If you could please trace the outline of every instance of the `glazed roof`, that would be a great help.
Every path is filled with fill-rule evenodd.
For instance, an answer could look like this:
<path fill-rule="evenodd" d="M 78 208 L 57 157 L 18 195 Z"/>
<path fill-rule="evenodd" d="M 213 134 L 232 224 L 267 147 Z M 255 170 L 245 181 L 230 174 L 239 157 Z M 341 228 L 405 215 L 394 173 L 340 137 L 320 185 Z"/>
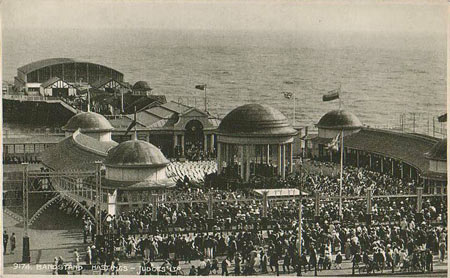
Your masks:
<path fill-rule="evenodd" d="M 149 85 L 146 81 L 138 81 L 133 85 L 132 89 L 134 90 L 138 90 L 145 91 L 151 90 L 151 89 Z"/>
<path fill-rule="evenodd" d="M 407 134 L 380 129 L 362 128 L 359 132 L 348 135 L 344 137 L 344 147 L 370 152 L 397 159 L 405 162 L 417 168 L 422 172 L 428 171 L 429 163 L 423 154 L 433 146 L 436 142 L 435 138 L 423 136 L 415 134 Z"/>
<path fill-rule="evenodd" d="M 105 166 L 120 167 L 162 167 L 168 164 L 169 162 L 159 149 L 155 146 L 145 141 L 139 140 L 130 140 L 120 144 L 116 147 L 110 150 L 107 157 L 105 161 Z"/>
<path fill-rule="evenodd" d="M 331 129 L 356 129 L 362 127 L 360 120 L 352 113 L 344 110 L 332 110 L 324 115 L 319 121 L 317 125 L 318 128 Z"/>
<path fill-rule="evenodd" d="M 63 128 L 63 130 L 68 131 L 73 131 L 81 129 L 81 132 L 98 132 L 111 131 L 113 128 L 109 121 L 102 115 L 94 112 L 82 112 L 75 115 L 71 118 L 69 120 Z"/>
<path fill-rule="evenodd" d="M 251 136 L 270 135 L 274 136 L 285 135 L 294 135 L 298 132 L 290 125 L 288 120 L 281 112 L 274 108 L 267 105 L 257 104 L 247 104 L 236 108 L 226 115 L 221 122 L 218 128 L 219 133 L 230 135 L 245 136 Z"/>
<path fill-rule="evenodd" d="M 425 153 L 425 157 L 429 159 L 434 160 L 446 161 L 447 159 L 447 139 L 445 138 L 436 143 L 429 151 Z"/>
<path fill-rule="evenodd" d="M 18 68 L 18 71 L 22 72 L 25 74 L 27 74 L 34 71 L 39 69 L 42 68 L 54 65 L 72 63 L 84 63 L 98 65 L 107 68 L 109 68 L 123 75 L 123 74 L 109 67 L 102 65 L 84 61 L 72 58 L 48 58 L 50 59 L 45 59 L 37 61 L 30 63 Z"/>
<path fill-rule="evenodd" d="M 95 169 L 95 161 L 103 161 L 106 157 L 109 149 L 114 147 L 118 144 L 114 141 L 102 142 L 83 134 L 76 130 L 72 135 L 64 139 L 55 145 L 44 150 L 41 155 L 43 164 L 55 170 L 71 170 L 69 171 L 91 170 Z"/>

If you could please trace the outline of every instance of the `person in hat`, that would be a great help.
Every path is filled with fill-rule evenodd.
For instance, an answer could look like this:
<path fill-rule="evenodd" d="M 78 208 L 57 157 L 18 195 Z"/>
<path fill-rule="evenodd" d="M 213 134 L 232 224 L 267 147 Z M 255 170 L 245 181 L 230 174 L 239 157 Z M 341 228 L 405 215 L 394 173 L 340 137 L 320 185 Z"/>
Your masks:
<path fill-rule="evenodd" d="M 3 237 L 3 254 L 6 255 L 7 251 L 7 246 L 9 238 L 9 237 L 6 230 L 4 230 Z"/>
<path fill-rule="evenodd" d="M 16 247 L 16 239 L 14 231 L 11 236 L 10 241 L 11 254 L 14 254 L 14 251 Z"/>

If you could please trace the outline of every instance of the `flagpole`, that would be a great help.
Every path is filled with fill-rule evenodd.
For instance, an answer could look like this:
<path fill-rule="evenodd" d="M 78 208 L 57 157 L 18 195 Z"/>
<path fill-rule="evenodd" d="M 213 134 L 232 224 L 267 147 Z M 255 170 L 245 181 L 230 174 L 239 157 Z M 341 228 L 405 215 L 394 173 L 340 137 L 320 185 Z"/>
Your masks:
<path fill-rule="evenodd" d="M 293 116 L 293 121 L 292 126 L 295 127 L 295 123 L 296 117 L 295 118 L 296 114 L 296 95 L 294 91 L 293 93 L 294 101 Z"/>
<path fill-rule="evenodd" d="M 343 174 L 343 149 L 344 151 L 343 128 L 341 131 L 341 146 L 340 151 L 341 149 L 340 156 L 340 175 L 339 194 L 339 213 L 341 221 L 343 219 L 342 210 L 342 192 Z"/>
<path fill-rule="evenodd" d="M 205 83 L 204 85 L 204 102 L 205 112 L 207 112 L 207 98 L 206 89 L 207 85 Z"/>
<path fill-rule="evenodd" d="M 88 99 L 87 112 L 90 112 L 90 93 L 89 89 L 87 89 Z"/>
<path fill-rule="evenodd" d="M 134 106 L 134 118 L 135 124 L 134 126 L 135 140 L 137 140 L 137 117 L 136 106 Z"/>
<path fill-rule="evenodd" d="M 121 111 L 123 115 L 124 112 L 124 96 L 123 89 L 119 90 L 121 91 Z"/>

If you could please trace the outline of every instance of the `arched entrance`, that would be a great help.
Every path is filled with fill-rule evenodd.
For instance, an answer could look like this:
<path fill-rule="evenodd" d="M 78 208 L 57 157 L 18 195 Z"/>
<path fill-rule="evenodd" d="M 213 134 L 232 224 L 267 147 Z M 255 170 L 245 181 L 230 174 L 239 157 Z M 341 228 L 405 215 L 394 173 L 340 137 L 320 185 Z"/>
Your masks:
<path fill-rule="evenodd" d="M 185 155 L 188 159 L 193 160 L 199 160 L 203 155 L 204 137 L 203 126 L 201 122 L 197 120 L 191 120 L 186 124 L 185 129 L 185 139 L 184 143 Z"/>

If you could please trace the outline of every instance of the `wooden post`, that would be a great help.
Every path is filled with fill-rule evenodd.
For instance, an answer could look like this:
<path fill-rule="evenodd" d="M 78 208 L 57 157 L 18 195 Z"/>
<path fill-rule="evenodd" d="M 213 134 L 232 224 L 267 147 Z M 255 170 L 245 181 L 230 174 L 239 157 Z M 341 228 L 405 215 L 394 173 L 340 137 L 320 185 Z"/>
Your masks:
<path fill-rule="evenodd" d="M 208 219 L 211 220 L 213 219 L 213 204 L 214 200 L 213 199 L 213 195 L 211 191 L 208 196 Z"/>
<path fill-rule="evenodd" d="M 221 174 L 222 170 L 222 144 L 223 143 L 219 142 L 217 144 L 217 159 L 216 157 L 217 163 L 217 168 L 218 166 L 217 173 L 220 174 Z"/>
<path fill-rule="evenodd" d="M 278 146 L 278 159 L 277 163 L 278 169 L 278 175 L 281 176 L 282 174 L 282 147 L 280 143 Z"/>
<path fill-rule="evenodd" d="M 157 213 L 158 207 L 157 200 L 157 196 L 156 194 L 152 194 L 152 222 L 154 222 L 154 224 L 157 220 Z"/>
<path fill-rule="evenodd" d="M 320 194 L 317 190 L 315 193 L 315 221 L 317 222 L 319 221 L 320 211 Z"/>
<path fill-rule="evenodd" d="M 263 218 L 267 218 L 268 206 L 268 191 L 263 191 L 263 199 L 262 216 Z"/>
<path fill-rule="evenodd" d="M 416 212 L 419 213 L 421 212 L 422 208 L 422 204 L 423 187 L 417 187 L 417 207 Z"/>

